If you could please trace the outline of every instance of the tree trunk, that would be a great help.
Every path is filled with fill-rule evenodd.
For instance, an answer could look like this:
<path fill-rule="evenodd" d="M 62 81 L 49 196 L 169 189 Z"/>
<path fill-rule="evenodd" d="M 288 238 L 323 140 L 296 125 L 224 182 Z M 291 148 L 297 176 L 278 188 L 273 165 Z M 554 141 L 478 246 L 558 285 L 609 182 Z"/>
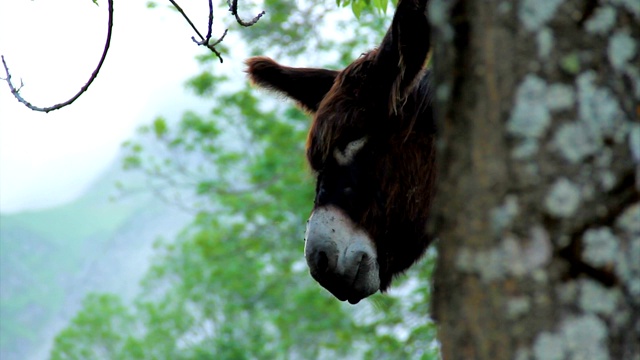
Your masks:
<path fill-rule="evenodd" d="M 528 0 L 512 1 L 466 0 L 433 0 L 428 11 L 435 30 L 434 67 L 437 78 L 435 94 L 439 129 L 438 159 L 439 163 L 438 192 L 430 229 L 438 238 L 439 259 L 434 279 L 433 314 L 438 324 L 443 359 L 640 359 L 640 124 L 638 120 L 640 92 L 640 6 L 638 0 Z"/>

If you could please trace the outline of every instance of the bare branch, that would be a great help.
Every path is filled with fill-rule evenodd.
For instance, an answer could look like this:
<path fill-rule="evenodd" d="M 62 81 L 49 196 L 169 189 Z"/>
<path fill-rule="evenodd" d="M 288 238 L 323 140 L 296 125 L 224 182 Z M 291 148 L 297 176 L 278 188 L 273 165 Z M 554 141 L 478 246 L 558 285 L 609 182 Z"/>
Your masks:
<path fill-rule="evenodd" d="M 208 43 L 210 39 L 212 34 L 213 14 L 213 7 L 212 0 L 208 0 L 209 10 L 208 26 L 208 30 L 206 38 L 207 43 Z"/>
<path fill-rule="evenodd" d="M 113 0 L 108 0 L 108 29 L 106 41 L 100 61 L 89 79 L 73 97 L 66 101 L 49 107 L 40 107 L 32 104 L 21 96 L 20 92 L 24 84 L 20 80 L 20 86 L 16 88 L 10 79 L 12 77 L 4 56 L 0 56 L 7 78 L 1 79 L 6 81 L 14 97 L 30 109 L 47 113 L 54 110 L 62 108 L 71 104 L 76 100 L 86 91 L 96 78 L 106 58 L 111 41 L 113 25 Z M 211 41 L 213 20 L 213 4 L 212 0 L 208 0 L 209 8 L 208 30 L 206 37 L 203 37 L 196 27 L 183 10 L 175 0 L 169 0 L 172 5 L 179 11 L 195 32 L 200 40 L 198 40 L 194 37 L 191 39 L 198 45 L 207 47 L 217 56 L 222 64 L 223 59 L 220 53 L 216 48 L 224 39 L 228 33 L 228 29 L 225 30 L 221 37 L 214 41 Z M 254 25 L 265 13 L 264 10 L 260 13 L 249 22 L 242 20 L 237 13 L 238 0 L 228 0 L 229 9 L 236 19 L 239 24 L 246 27 Z"/>
<path fill-rule="evenodd" d="M 178 10 L 196 33 L 201 40 L 204 40 L 204 38 L 189 18 L 181 7 L 173 0 L 169 0 L 174 7 Z"/>
<path fill-rule="evenodd" d="M 210 41 L 212 32 L 213 16 L 213 7 L 212 0 L 208 0 L 209 6 L 209 12 L 208 29 L 206 38 L 199 32 L 193 23 L 180 6 L 173 0 L 169 0 L 173 5 L 182 15 L 196 33 L 200 39 L 199 41 L 194 37 L 191 38 L 194 42 L 200 46 L 204 46 L 210 49 L 219 59 L 221 63 L 223 63 L 223 59 L 219 51 L 214 47 L 217 45 L 223 40 L 227 33 L 228 29 L 226 29 L 222 36 L 216 41 L 212 43 Z"/>
<path fill-rule="evenodd" d="M 220 60 L 221 63 L 223 63 L 223 59 L 220 54 L 215 47 L 216 46 L 221 43 L 226 36 L 228 32 L 228 28 L 227 30 L 226 28 L 223 34 L 219 39 L 212 43 L 210 40 L 197 41 L 193 36 L 192 39 L 196 44 L 207 47 L 208 48 L 217 55 Z"/>
<path fill-rule="evenodd" d="M 238 0 L 228 0 L 227 3 L 230 6 L 229 10 L 235 17 L 237 22 L 241 25 L 245 27 L 253 26 L 254 24 L 258 22 L 261 17 L 265 14 L 265 11 L 262 11 L 251 20 L 252 21 L 247 22 L 241 19 L 239 15 L 238 14 Z"/>
<path fill-rule="evenodd" d="M 213 20 L 213 4 L 212 0 L 208 0 L 209 9 L 208 28 L 206 37 L 203 37 L 196 27 L 186 14 L 184 10 L 177 4 L 175 0 L 169 0 L 185 19 L 196 33 L 200 40 L 197 40 L 193 35 L 192 40 L 197 44 L 209 48 L 219 59 L 222 64 L 223 59 L 220 53 L 216 48 L 223 40 L 227 34 L 228 30 L 227 28 L 221 37 L 217 40 L 213 42 L 211 41 Z M 253 25 L 265 14 L 265 10 L 261 12 L 249 22 L 242 20 L 237 13 L 238 0 L 227 0 L 230 12 L 234 15 L 238 23 L 243 26 L 248 27 Z"/>
<path fill-rule="evenodd" d="M 6 80 L 12 93 L 17 100 L 32 110 L 48 113 L 48 112 L 62 108 L 71 104 L 83 94 L 90 86 L 97 76 L 106 58 L 110 44 L 112 34 L 113 22 L 113 0 L 108 0 L 108 11 L 109 15 L 107 36 L 102 55 L 98 64 L 88 81 L 73 97 L 66 101 L 49 107 L 39 107 L 32 104 L 23 98 L 19 93 L 23 86 L 22 79 L 20 87 L 15 88 L 11 80 L 11 75 L 5 60 L 4 56 L 1 56 L 2 61 L 6 74 Z"/>

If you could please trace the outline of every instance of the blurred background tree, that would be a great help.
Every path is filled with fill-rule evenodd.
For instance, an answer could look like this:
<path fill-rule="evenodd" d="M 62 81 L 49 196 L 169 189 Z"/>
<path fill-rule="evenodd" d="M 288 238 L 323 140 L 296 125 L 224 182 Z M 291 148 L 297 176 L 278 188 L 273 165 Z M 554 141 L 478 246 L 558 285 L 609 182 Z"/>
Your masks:
<path fill-rule="evenodd" d="M 205 53 L 197 58 L 203 69 L 202 73 L 187 81 L 188 88 L 211 103 L 210 112 L 186 111 L 178 121 L 161 117 L 140 129 L 138 137 L 124 144 L 123 168 L 145 175 L 144 189 L 192 214 L 193 219 L 177 238 L 157 241 L 153 265 L 143 279 L 140 292 L 131 303 L 117 294 L 90 294 L 67 327 L 57 335 L 50 359 L 313 359 L 335 358 L 374 359 L 387 358 L 438 359 L 435 329 L 428 316 L 429 286 L 433 260 L 433 253 L 401 279 L 390 294 L 376 295 L 355 306 L 340 303 L 310 278 L 303 255 L 305 221 L 313 202 L 314 179 L 304 161 L 304 145 L 310 118 L 290 104 L 275 101 L 273 96 L 253 90 L 240 73 L 229 73 L 212 54 Z M 255 27 L 236 31 L 243 43 L 223 42 L 226 48 L 246 46 L 248 54 L 270 55 L 285 63 L 340 68 L 379 42 L 390 19 L 384 13 L 387 1 L 338 1 L 338 5 L 349 6 L 359 20 L 339 9 L 334 2 L 298 2 L 290 0 L 268 0 L 262 5 L 267 14 Z M 118 186 L 122 194 L 139 191 L 124 178 Z M 243 59 L 225 56 L 226 61 L 239 62 Z"/>

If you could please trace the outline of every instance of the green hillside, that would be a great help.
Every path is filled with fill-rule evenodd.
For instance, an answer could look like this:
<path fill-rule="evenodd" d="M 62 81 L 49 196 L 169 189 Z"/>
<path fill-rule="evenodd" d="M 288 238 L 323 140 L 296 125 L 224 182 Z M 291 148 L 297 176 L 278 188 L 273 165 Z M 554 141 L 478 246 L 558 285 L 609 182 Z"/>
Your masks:
<path fill-rule="evenodd" d="M 164 227 L 174 232 L 184 224 L 184 217 L 172 215 L 170 209 L 154 202 L 149 194 L 127 198 L 117 201 L 109 201 L 116 179 L 122 179 L 124 175 L 115 166 L 104 174 L 81 197 L 70 203 L 49 209 L 0 216 L 0 335 L 0 359 L 22 359 L 37 346 L 50 341 L 48 333 L 60 326 L 56 324 L 67 319 L 76 311 L 82 297 L 87 291 L 133 289 L 148 262 L 147 255 L 152 243 L 161 232 L 154 231 L 155 219 L 167 217 L 177 221 L 163 221 Z M 126 274 L 124 282 L 122 272 L 129 272 L 132 261 L 140 274 Z M 122 256 L 122 254 L 140 254 L 133 257 Z"/>

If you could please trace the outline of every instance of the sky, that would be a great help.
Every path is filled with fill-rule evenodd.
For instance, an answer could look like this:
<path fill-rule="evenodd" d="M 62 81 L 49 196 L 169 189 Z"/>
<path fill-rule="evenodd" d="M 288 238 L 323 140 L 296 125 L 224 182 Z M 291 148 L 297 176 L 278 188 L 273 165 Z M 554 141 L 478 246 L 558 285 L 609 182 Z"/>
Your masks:
<path fill-rule="evenodd" d="M 179 114 L 185 109 L 203 106 L 203 102 L 185 91 L 183 81 L 200 71 L 193 55 L 203 52 L 191 40 L 192 30 L 179 14 L 164 7 L 147 10 L 145 0 L 115 1 L 114 26 L 110 50 L 102 69 L 91 87 L 72 105 L 46 114 L 32 111 L 13 98 L 5 81 L 0 81 L 0 213 L 12 213 L 55 206 L 75 199 L 115 160 L 121 143 L 132 136 L 136 128 L 159 115 Z M 33 104 L 45 107 L 67 100 L 85 84 L 100 58 L 106 37 L 107 21 L 107 0 L 99 0 L 99 7 L 90 0 L 1 0 L 0 5 L 0 54 L 4 55 L 15 85 L 24 84 L 20 94 Z M 206 2 L 199 2 L 204 8 L 189 8 L 187 0 L 183 6 L 202 31 L 206 31 Z M 0 69 L 0 78 L 5 79 L 4 69 Z M 230 66 L 228 60 L 218 66 Z M 224 21 L 231 21 L 225 13 Z"/>

